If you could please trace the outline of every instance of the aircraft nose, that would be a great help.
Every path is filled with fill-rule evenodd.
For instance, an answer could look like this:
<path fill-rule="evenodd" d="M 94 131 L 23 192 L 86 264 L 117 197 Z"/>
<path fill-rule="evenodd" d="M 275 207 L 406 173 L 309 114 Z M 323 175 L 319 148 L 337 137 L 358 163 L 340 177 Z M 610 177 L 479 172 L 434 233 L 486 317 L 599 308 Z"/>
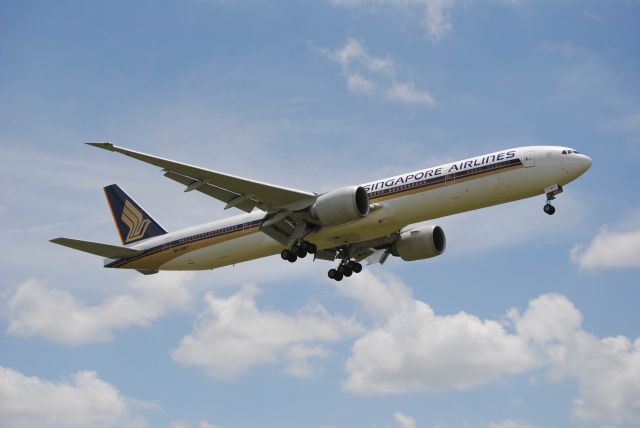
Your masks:
<path fill-rule="evenodd" d="M 577 165 L 581 174 L 587 171 L 592 165 L 592 159 L 586 155 L 580 154 L 576 156 L 577 160 Z"/>

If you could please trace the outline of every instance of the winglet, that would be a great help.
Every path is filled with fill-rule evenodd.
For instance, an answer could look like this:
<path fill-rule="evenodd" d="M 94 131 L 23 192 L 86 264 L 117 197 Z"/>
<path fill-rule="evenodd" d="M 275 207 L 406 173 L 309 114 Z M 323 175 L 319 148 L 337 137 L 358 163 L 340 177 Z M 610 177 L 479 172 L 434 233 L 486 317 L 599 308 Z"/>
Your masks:
<path fill-rule="evenodd" d="M 112 143 L 106 142 L 90 142 L 85 144 L 111 151 L 115 151 L 114 146 Z"/>

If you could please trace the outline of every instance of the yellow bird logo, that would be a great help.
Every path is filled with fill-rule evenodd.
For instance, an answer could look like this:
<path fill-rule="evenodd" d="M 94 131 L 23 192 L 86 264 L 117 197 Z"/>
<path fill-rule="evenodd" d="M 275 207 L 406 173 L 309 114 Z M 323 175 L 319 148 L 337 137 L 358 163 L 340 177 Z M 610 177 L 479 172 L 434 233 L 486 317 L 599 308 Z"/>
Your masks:
<path fill-rule="evenodd" d="M 129 227 L 129 231 L 125 240 L 125 243 L 142 238 L 151 222 L 149 219 L 145 219 L 140 211 L 128 200 L 124 203 L 124 206 L 121 218 L 124 223 Z"/>

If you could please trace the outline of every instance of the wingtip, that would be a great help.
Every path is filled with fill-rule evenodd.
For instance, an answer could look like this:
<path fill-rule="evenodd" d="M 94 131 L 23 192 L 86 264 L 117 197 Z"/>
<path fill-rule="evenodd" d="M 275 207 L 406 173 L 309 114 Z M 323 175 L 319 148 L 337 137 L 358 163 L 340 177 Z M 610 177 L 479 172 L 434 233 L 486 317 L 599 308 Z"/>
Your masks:
<path fill-rule="evenodd" d="M 111 151 L 113 151 L 113 144 L 108 142 L 89 142 L 85 144 Z"/>

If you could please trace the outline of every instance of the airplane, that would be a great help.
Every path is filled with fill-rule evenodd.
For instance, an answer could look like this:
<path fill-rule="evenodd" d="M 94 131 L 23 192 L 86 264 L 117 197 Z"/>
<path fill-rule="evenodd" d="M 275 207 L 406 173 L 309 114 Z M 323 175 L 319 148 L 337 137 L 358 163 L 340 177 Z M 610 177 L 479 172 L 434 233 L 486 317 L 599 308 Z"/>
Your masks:
<path fill-rule="evenodd" d="M 405 261 L 423 260 L 443 254 L 446 247 L 445 233 L 439 225 L 415 224 L 459 213 L 546 194 L 545 213 L 552 216 L 556 209 L 551 203 L 567 184 L 585 173 L 592 166 L 592 159 L 571 148 L 554 146 L 534 146 L 513 148 L 369 182 L 364 184 L 341 187 L 325 193 L 315 193 L 267 184 L 158 157 L 106 143 L 88 143 L 89 145 L 128 156 L 162 168 L 164 176 L 185 186 L 184 192 L 197 191 L 226 203 L 224 209 L 238 208 L 243 214 L 171 232 L 167 231 L 117 185 L 106 186 L 104 191 L 123 246 L 60 237 L 51 242 L 103 257 L 105 267 L 136 270 L 143 274 L 154 274 L 161 270 L 202 270 L 218 268 L 280 253 L 282 259 L 292 263 L 311 254 L 315 260 L 339 261 L 338 266 L 327 271 L 329 278 L 339 281 L 363 270 L 362 262 L 383 264 L 391 254 Z"/>

